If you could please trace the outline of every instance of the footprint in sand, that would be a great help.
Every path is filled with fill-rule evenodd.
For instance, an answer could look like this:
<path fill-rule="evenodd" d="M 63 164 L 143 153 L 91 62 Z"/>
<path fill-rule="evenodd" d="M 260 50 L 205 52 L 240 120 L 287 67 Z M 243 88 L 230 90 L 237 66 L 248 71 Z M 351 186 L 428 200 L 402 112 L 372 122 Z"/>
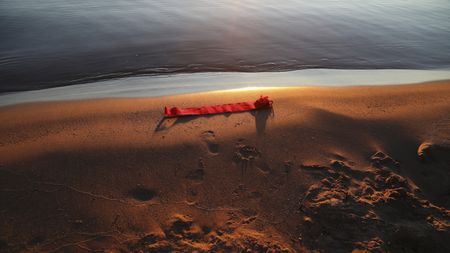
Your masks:
<path fill-rule="evenodd" d="M 254 160 L 260 157 L 260 153 L 257 148 L 250 146 L 245 145 L 240 143 L 239 142 L 236 146 L 236 148 L 235 155 L 238 160 L 243 161 L 249 162 Z"/>
<path fill-rule="evenodd" d="M 241 174 L 244 175 L 246 169 L 250 166 L 252 166 L 254 161 L 261 156 L 261 155 L 260 151 L 256 148 L 251 146 L 245 145 L 239 142 L 236 145 L 236 149 L 235 153 L 234 158 L 237 164 L 239 164 L 241 168 Z"/>
<path fill-rule="evenodd" d="M 255 166 L 261 173 L 266 174 L 270 173 L 272 169 L 271 168 L 267 162 L 261 159 L 262 160 L 256 160 L 254 166 L 255 164 Z"/>
<path fill-rule="evenodd" d="M 141 201 L 149 201 L 156 197 L 157 196 L 157 192 L 154 190 L 146 188 L 141 186 L 136 186 L 138 187 L 134 188 L 128 192 L 130 196 L 136 200 Z"/>
<path fill-rule="evenodd" d="M 183 184 L 185 198 L 185 202 L 190 205 L 193 205 L 197 203 L 199 199 L 200 195 L 201 188 L 200 185 L 196 184 L 193 184 L 189 182 Z"/>
<path fill-rule="evenodd" d="M 200 169 L 193 170 L 189 172 L 186 176 L 187 179 L 194 181 L 202 181 L 204 177 L 205 173 L 203 168 L 198 168 Z"/>
<path fill-rule="evenodd" d="M 204 162 L 202 158 L 199 158 L 198 163 L 198 168 L 190 171 L 187 174 L 185 178 L 190 180 L 198 182 L 203 181 L 205 174 L 205 169 L 206 167 Z"/>
<path fill-rule="evenodd" d="M 219 152 L 219 145 L 216 140 L 215 133 L 212 131 L 206 131 L 201 134 L 201 138 L 204 143 L 205 143 L 207 147 L 209 152 L 212 154 L 218 154 Z"/>
<path fill-rule="evenodd" d="M 198 168 L 190 171 L 186 174 L 185 179 L 187 179 L 185 183 L 184 184 L 186 196 L 186 200 L 188 203 L 192 203 L 196 202 L 199 193 L 198 186 L 201 185 L 204 179 L 206 172 L 205 174 L 205 169 L 206 167 L 204 162 L 202 158 L 200 158 L 198 162 Z"/>

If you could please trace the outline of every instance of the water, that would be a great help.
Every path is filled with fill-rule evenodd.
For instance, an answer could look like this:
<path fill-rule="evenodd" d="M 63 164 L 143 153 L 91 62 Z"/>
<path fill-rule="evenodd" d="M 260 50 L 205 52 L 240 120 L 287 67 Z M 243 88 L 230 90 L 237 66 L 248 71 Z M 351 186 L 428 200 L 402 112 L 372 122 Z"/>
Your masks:
<path fill-rule="evenodd" d="M 100 98 L 110 98 L 153 97 L 219 90 L 252 89 L 257 88 L 262 94 L 266 94 L 263 88 L 311 86 L 348 86 L 405 84 L 444 80 L 450 80 L 450 71 L 446 70 L 397 70 L 393 69 L 373 70 L 304 69 L 295 71 L 277 72 L 256 72 L 252 73 L 240 72 L 221 72 L 213 73 L 203 72 L 184 74 L 149 76 L 140 76 L 103 80 L 90 83 L 27 91 L 0 94 L 0 107 L 24 103 L 74 100 Z"/>
<path fill-rule="evenodd" d="M 369 1 L 353 0 L 297 0 L 224 0 L 220 1 L 200 0 L 130 0 L 0 0 L 0 92 L 26 90 L 88 82 L 125 76 L 216 71 L 223 72 L 233 71 L 244 72 L 279 71 L 315 68 L 348 69 L 450 69 L 450 0 L 373 0 Z"/>

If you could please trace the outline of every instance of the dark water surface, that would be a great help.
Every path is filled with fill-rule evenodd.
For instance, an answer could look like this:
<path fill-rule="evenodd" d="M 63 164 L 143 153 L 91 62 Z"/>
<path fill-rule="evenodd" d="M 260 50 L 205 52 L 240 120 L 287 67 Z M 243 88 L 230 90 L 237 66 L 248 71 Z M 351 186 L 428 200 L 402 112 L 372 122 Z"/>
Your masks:
<path fill-rule="evenodd" d="M 450 0 L 343 0 L 339 1 L 323 0 L 294 1 L 288 0 L 224 0 L 220 1 L 198 0 L 0 0 L 0 92 L 26 90 L 142 74 L 158 74 L 186 72 L 225 71 L 278 71 L 313 68 L 362 69 L 394 68 L 399 69 L 448 69 L 450 65 Z"/>

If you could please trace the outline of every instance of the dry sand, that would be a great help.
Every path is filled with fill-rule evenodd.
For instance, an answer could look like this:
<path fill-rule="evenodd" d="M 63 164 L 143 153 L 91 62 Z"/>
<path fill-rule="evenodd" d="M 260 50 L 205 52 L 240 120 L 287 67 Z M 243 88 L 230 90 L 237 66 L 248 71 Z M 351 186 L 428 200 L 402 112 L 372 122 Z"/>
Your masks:
<path fill-rule="evenodd" d="M 252 252 L 345 252 L 369 250 L 375 252 L 450 252 L 450 232 L 450 81 L 416 85 L 342 88 L 296 88 L 207 93 L 151 99 L 117 99 L 27 104 L 0 108 L 0 252 L 169 252 L 173 251 Z M 164 106 L 197 106 L 254 100 L 262 94 L 269 95 L 274 101 L 274 110 L 161 120 Z"/>

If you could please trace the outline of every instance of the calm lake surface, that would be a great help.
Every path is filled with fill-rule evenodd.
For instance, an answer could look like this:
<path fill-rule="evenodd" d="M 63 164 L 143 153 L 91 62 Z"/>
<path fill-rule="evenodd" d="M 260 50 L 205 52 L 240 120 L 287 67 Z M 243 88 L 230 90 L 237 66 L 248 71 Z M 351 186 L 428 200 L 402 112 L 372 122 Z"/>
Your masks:
<path fill-rule="evenodd" d="M 348 69 L 450 69 L 450 0 L 373 0 L 369 1 L 353 0 L 330 1 L 326 0 L 291 1 L 267 0 L 132 0 L 0 0 L 0 92 L 26 90 L 94 81 L 134 75 L 203 72 L 243 72 L 282 71 L 315 68 Z"/>

